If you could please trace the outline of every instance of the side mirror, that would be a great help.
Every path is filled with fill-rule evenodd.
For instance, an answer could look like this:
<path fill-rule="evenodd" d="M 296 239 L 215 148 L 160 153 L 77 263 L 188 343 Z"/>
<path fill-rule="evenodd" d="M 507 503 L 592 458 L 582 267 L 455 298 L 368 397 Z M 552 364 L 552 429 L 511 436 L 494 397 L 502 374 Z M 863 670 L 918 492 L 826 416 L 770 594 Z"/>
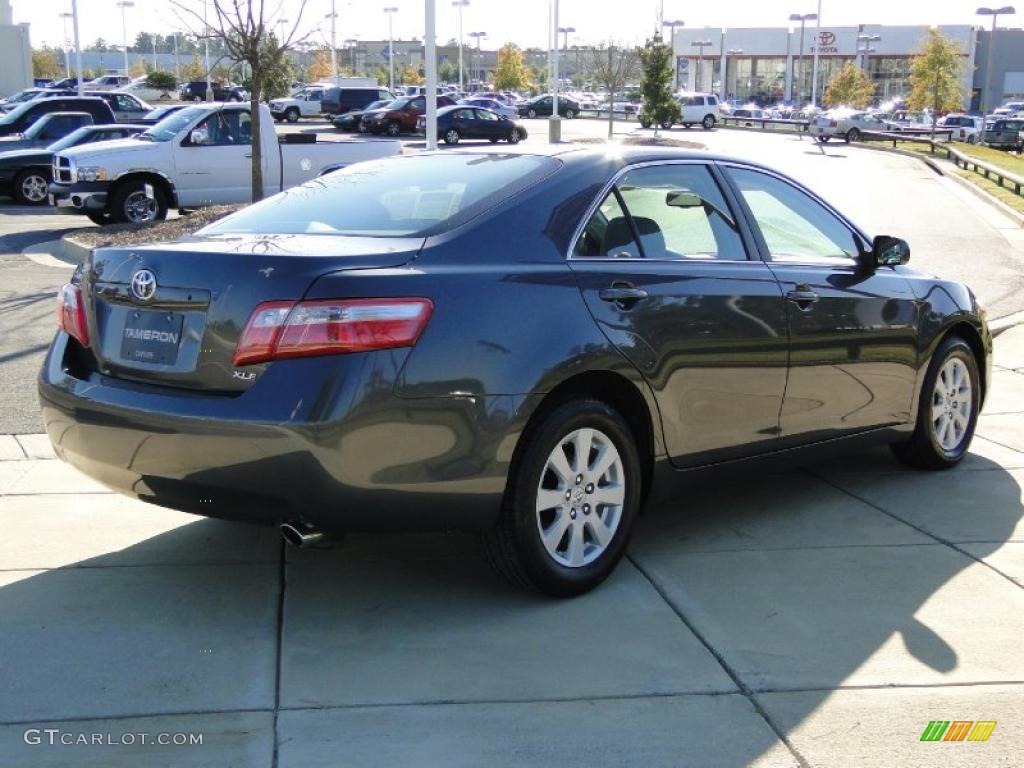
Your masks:
<path fill-rule="evenodd" d="M 906 241 L 902 239 L 885 235 L 880 235 L 873 238 L 871 254 L 872 262 L 875 267 L 900 265 L 908 263 L 910 256 L 910 248 Z"/>

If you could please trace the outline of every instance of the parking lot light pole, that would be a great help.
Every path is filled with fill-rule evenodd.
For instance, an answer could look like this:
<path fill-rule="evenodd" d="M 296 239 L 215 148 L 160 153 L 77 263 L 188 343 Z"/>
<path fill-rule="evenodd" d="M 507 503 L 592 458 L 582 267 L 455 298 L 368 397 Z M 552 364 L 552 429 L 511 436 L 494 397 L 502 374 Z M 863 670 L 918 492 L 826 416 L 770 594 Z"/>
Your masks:
<path fill-rule="evenodd" d="M 822 0 L 818 0 L 817 7 L 817 12 L 815 15 L 816 26 L 815 37 L 816 43 L 814 47 L 814 51 L 812 71 L 812 104 L 817 106 L 818 81 L 819 58 L 821 19 L 821 12 Z"/>
<path fill-rule="evenodd" d="M 983 117 L 987 114 L 991 107 L 990 100 L 992 70 L 994 55 L 997 20 L 999 15 L 1015 15 L 1015 8 L 1011 6 L 1005 6 L 1000 8 L 980 7 L 975 11 L 977 15 L 992 16 L 991 35 L 986 58 L 986 73 L 980 106 Z"/>
<path fill-rule="evenodd" d="M 124 50 L 124 74 L 128 75 L 129 64 L 128 63 L 128 43 L 126 27 L 126 9 L 134 7 L 135 4 L 133 0 L 119 0 L 116 4 L 121 10 L 122 20 L 122 26 Z"/>
<path fill-rule="evenodd" d="M 733 83 L 734 87 L 733 92 L 733 98 L 738 100 L 738 60 L 734 58 L 744 53 L 742 48 L 731 48 L 726 52 L 728 56 L 733 57 L 734 74 Z M 723 73 L 723 80 L 724 82 L 726 73 Z"/>
<path fill-rule="evenodd" d="M 436 0 L 425 0 L 425 78 L 426 92 L 425 96 L 426 146 L 427 150 L 437 150 L 437 80 L 436 33 Z"/>
<path fill-rule="evenodd" d="M 205 93 L 205 99 L 208 103 L 213 100 L 213 94 L 211 84 L 211 72 L 209 56 L 209 27 L 207 19 L 207 2 L 204 0 L 203 4 L 204 42 L 204 57 L 205 79 L 206 88 Z"/>
<path fill-rule="evenodd" d="M 699 48 L 699 54 L 696 71 L 695 86 L 694 90 L 698 92 L 702 92 L 702 64 L 705 47 L 709 47 L 713 45 L 713 41 L 706 39 L 691 41 L 691 46 Z"/>
<path fill-rule="evenodd" d="M 661 25 L 664 29 L 666 27 L 670 29 L 669 36 L 669 44 L 673 52 L 672 59 L 674 67 L 673 80 L 675 86 L 674 90 L 679 90 L 678 71 L 679 67 L 674 52 L 674 39 L 676 27 L 685 26 L 685 22 L 681 20 L 662 20 Z"/>
<path fill-rule="evenodd" d="M 388 17 L 388 32 L 389 36 L 388 41 L 389 79 L 389 90 L 394 94 L 394 61 L 393 38 L 393 16 L 398 10 L 396 6 L 383 7 L 383 11 Z"/>
<path fill-rule="evenodd" d="M 799 50 L 798 55 L 799 71 L 798 78 L 795 82 L 794 91 L 791 95 L 794 101 L 794 106 L 800 107 L 799 101 L 801 100 L 800 89 L 804 72 L 804 60 L 803 58 L 805 25 L 807 21 L 815 21 L 817 18 L 817 14 L 798 14 L 794 13 L 789 16 L 789 21 L 800 21 L 800 27 Z"/>
<path fill-rule="evenodd" d="M 557 43 L 557 34 L 559 27 L 559 0 L 553 0 L 553 13 L 551 26 L 555 33 L 554 38 L 548 42 L 553 47 L 552 70 L 552 114 L 549 119 L 549 143 L 560 143 L 561 137 L 560 119 L 558 99 L 559 87 L 559 49 Z"/>
<path fill-rule="evenodd" d="M 476 40 L 477 77 L 478 85 L 478 91 L 481 80 L 482 82 L 483 67 L 481 55 L 481 40 L 487 36 L 487 32 L 478 31 L 469 33 L 469 36 Z M 472 83 L 473 75 L 473 68 L 471 65 L 470 70 L 470 83 Z"/>
<path fill-rule="evenodd" d="M 865 54 L 860 64 L 861 68 L 865 70 L 868 68 L 869 53 L 877 51 L 876 49 L 870 46 L 870 43 L 881 41 L 881 36 L 876 34 L 872 35 L 864 34 L 859 34 L 856 39 L 858 44 L 857 52 Z"/>
<path fill-rule="evenodd" d="M 349 52 L 349 63 L 353 76 L 357 75 L 357 67 L 356 50 L 358 46 L 358 40 L 354 38 L 347 38 L 343 44 Z"/>
<path fill-rule="evenodd" d="M 334 84 L 337 85 L 339 81 L 338 76 L 337 48 L 336 37 L 336 24 L 338 16 L 335 5 L 335 0 L 331 0 L 331 13 L 326 16 L 331 21 L 331 59 L 332 79 Z"/>
<path fill-rule="evenodd" d="M 464 93 L 464 86 L 463 41 L 464 37 L 463 28 L 463 9 L 470 5 L 470 0 L 453 0 L 452 6 L 458 8 L 459 26 L 458 50 L 459 52 L 459 91 Z"/>
<path fill-rule="evenodd" d="M 77 9 L 77 0 L 71 0 L 72 6 L 72 24 L 76 57 L 76 75 L 77 79 L 76 90 L 79 97 L 83 96 L 84 82 L 82 60 L 79 33 L 79 27 Z"/>
<path fill-rule="evenodd" d="M 73 14 L 69 12 L 65 12 L 59 14 L 63 21 L 64 36 L 63 37 L 63 49 L 66 77 L 70 79 L 70 66 L 68 49 L 69 45 L 67 22 L 69 18 L 72 18 Z"/>

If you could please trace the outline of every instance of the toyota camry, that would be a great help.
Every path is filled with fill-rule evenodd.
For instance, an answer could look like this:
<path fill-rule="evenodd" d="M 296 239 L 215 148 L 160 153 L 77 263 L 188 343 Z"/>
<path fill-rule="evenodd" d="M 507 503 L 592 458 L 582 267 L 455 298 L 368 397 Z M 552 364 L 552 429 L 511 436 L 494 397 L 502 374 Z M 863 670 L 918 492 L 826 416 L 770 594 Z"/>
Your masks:
<path fill-rule="evenodd" d="M 288 541 L 301 545 L 338 530 L 477 530 L 496 569 L 516 584 L 563 597 L 592 589 L 616 567 L 643 506 L 667 497 L 679 478 L 753 459 L 818 456 L 825 450 L 888 442 L 899 459 L 916 468 L 939 470 L 956 465 L 967 452 L 990 377 L 991 340 L 983 310 L 968 287 L 911 270 L 907 242 L 888 235 L 870 236 L 810 190 L 779 172 L 749 162 L 661 148 L 561 148 L 536 153 L 502 148 L 421 154 L 355 165 L 248 207 L 176 243 L 97 249 L 60 292 L 57 332 L 39 379 L 45 425 L 58 456 L 124 494 L 198 514 L 280 525 Z"/>

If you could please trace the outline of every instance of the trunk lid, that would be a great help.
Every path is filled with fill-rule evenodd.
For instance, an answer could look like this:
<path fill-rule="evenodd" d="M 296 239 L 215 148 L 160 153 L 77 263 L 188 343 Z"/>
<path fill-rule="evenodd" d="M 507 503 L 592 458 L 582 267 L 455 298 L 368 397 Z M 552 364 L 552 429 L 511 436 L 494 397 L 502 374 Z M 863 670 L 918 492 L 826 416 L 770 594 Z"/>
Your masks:
<path fill-rule="evenodd" d="M 232 360 L 239 337 L 253 309 L 263 301 L 301 299 L 314 281 L 329 273 L 402 266 L 417 256 L 424 239 L 293 235 L 221 235 L 189 238 L 175 243 L 96 249 L 87 262 L 81 280 L 91 345 L 99 371 L 109 376 L 167 386 L 236 395 L 251 386 L 263 366 L 255 365 L 236 370 Z"/>

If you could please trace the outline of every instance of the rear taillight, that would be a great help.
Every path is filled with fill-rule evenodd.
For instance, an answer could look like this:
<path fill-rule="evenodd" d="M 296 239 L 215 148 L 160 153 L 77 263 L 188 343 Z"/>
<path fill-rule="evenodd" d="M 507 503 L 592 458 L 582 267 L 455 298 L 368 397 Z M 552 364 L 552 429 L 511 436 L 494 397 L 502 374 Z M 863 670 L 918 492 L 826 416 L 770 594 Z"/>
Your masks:
<path fill-rule="evenodd" d="M 58 295 L 58 312 L 57 321 L 60 328 L 84 346 L 89 346 L 89 337 L 86 322 L 84 304 L 80 287 L 76 284 L 68 283 L 61 288 Z"/>
<path fill-rule="evenodd" d="M 411 346 L 416 342 L 428 322 L 433 309 L 432 302 L 424 298 L 395 298 L 391 299 L 366 299 L 322 300 L 299 302 L 276 301 L 259 304 L 250 316 L 233 357 L 235 365 L 247 365 L 279 359 L 366 351 Z"/>

